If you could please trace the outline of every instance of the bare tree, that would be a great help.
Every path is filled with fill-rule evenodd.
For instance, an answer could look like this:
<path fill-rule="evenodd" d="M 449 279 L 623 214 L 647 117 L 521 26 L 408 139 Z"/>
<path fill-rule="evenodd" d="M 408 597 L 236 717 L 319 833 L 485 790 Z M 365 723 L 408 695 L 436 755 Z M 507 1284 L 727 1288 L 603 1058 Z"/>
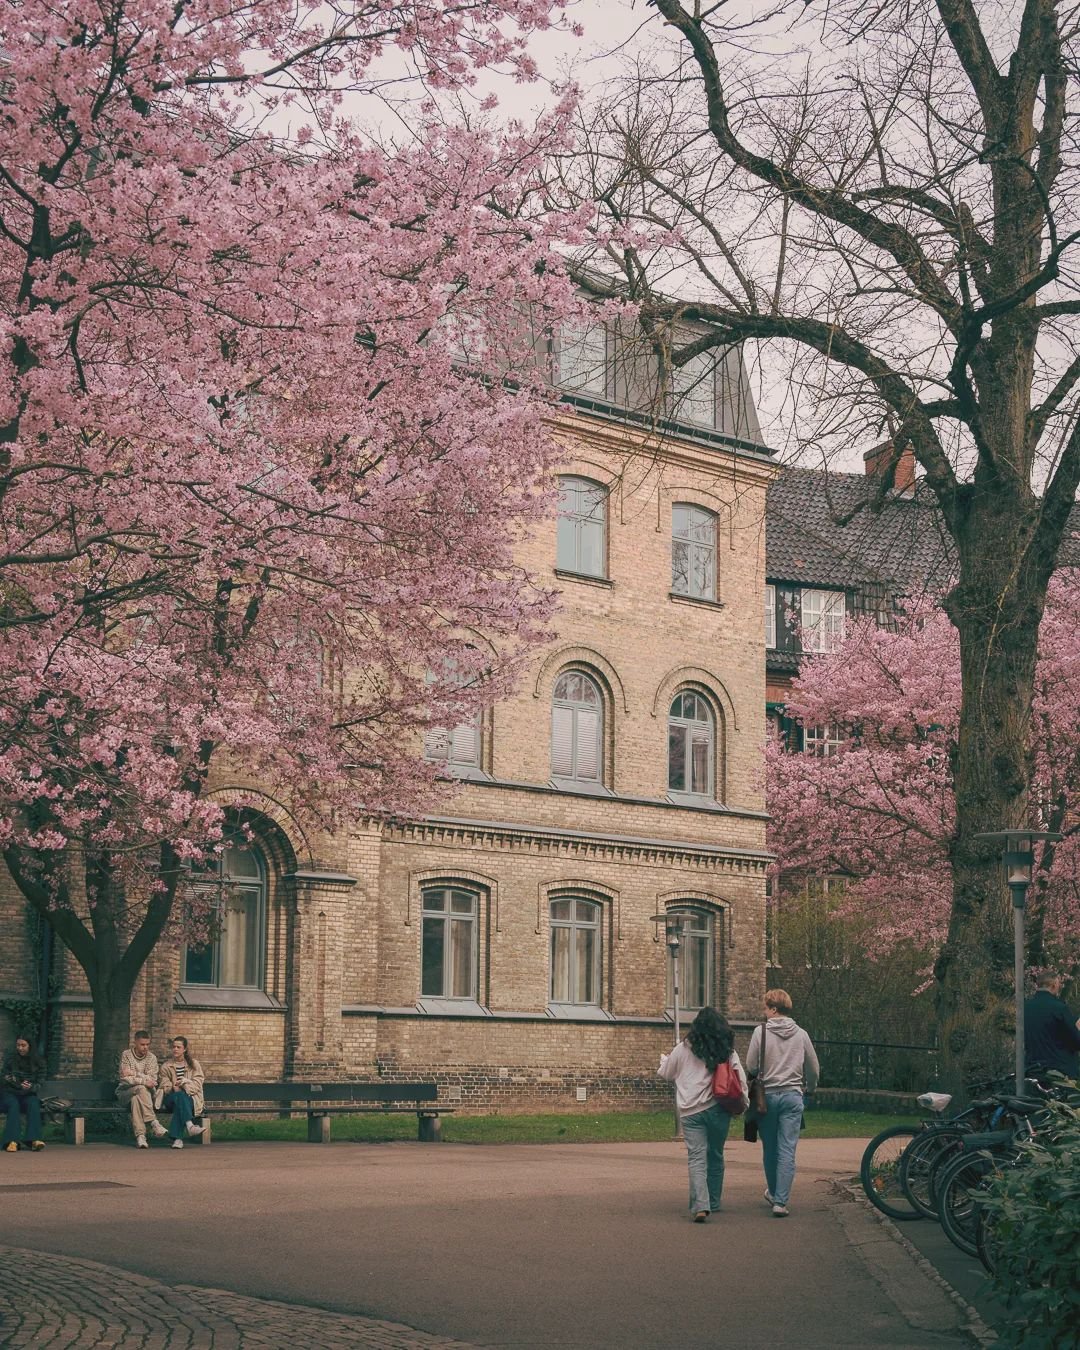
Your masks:
<path fill-rule="evenodd" d="M 1046 0 L 976 6 L 973 0 L 778 0 L 768 5 L 652 0 L 671 39 L 594 104 L 586 130 L 590 153 L 564 171 L 564 187 L 597 198 L 626 231 L 619 246 L 605 245 L 605 264 L 641 303 L 642 329 L 675 367 L 732 342 L 770 343 L 791 358 L 790 414 L 807 444 L 826 458 L 842 442 L 891 439 L 895 460 L 910 445 L 936 498 L 955 549 L 958 575 L 944 603 L 962 644 L 963 699 L 955 773 L 959 817 L 950 852 L 955 887 L 948 936 L 936 964 L 938 1011 L 961 1058 L 968 1030 L 1011 994 L 1011 943 L 1005 895 L 979 831 L 1034 824 L 1027 751 L 1037 638 L 1047 590 L 1080 480 L 1077 253 L 1076 8 Z M 663 294 L 695 297 L 676 306 Z"/>

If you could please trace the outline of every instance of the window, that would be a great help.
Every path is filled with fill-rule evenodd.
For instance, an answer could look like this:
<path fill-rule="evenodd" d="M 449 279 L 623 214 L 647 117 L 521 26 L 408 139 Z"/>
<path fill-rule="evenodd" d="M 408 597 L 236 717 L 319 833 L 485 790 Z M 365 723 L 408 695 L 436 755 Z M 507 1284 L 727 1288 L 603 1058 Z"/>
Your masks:
<path fill-rule="evenodd" d="M 477 988 L 477 924 L 478 896 L 473 892 L 449 886 L 426 888 L 422 891 L 422 996 L 440 998 L 475 999 Z"/>
<path fill-rule="evenodd" d="M 696 425 L 714 428 L 716 424 L 716 372 L 715 359 L 712 352 L 702 352 L 680 366 L 673 368 L 671 373 L 673 413 L 677 420 Z"/>
<path fill-rule="evenodd" d="M 808 652 L 823 653 L 835 651 L 843 641 L 845 622 L 845 593 L 841 591 L 803 589 L 801 593 L 801 616 L 803 650 Z"/>
<path fill-rule="evenodd" d="M 704 697 L 692 691 L 685 691 L 675 696 L 669 714 L 668 785 L 671 792 L 712 798 L 714 790 L 714 724 L 712 711 Z"/>
<path fill-rule="evenodd" d="M 556 378 L 559 385 L 566 390 L 607 396 L 608 388 L 608 353 L 607 333 L 603 324 L 585 325 L 566 324 L 560 329 L 557 342 L 556 359 Z"/>
<path fill-rule="evenodd" d="M 776 591 L 774 585 L 766 585 L 764 596 L 764 635 L 766 649 L 776 649 Z"/>
<path fill-rule="evenodd" d="M 550 909 L 551 974 L 550 999 L 553 1003 L 576 1004 L 597 1004 L 600 999 L 601 975 L 601 906 L 594 902 L 576 898 L 564 898 L 551 901 Z"/>
<path fill-rule="evenodd" d="M 683 915 L 683 921 L 678 958 L 679 964 L 679 1001 L 681 1009 L 696 1009 L 709 1005 L 712 1001 L 713 937 L 712 915 L 701 910 L 676 908 L 672 912 Z M 673 962 L 669 953 L 667 965 L 667 1007 L 674 1004 Z"/>
<path fill-rule="evenodd" d="M 603 712 L 602 696 L 596 683 L 584 673 L 571 670 L 560 675 L 554 687 L 552 715 L 552 775 L 555 779 L 598 784 L 602 781 L 602 746 Z"/>
<path fill-rule="evenodd" d="M 716 529 L 714 515 L 705 509 L 690 505 L 676 503 L 672 509 L 672 591 L 676 594 L 708 599 L 715 598 Z"/>
<path fill-rule="evenodd" d="M 424 737 L 424 758 L 430 762 L 444 764 L 450 773 L 461 772 L 466 775 L 480 776 L 482 749 L 482 712 L 478 709 L 463 721 L 451 727 L 435 727 L 426 729 Z M 464 673 L 456 671 L 448 661 L 447 677 L 448 683 L 462 687 L 469 682 Z M 433 686 L 437 677 L 429 671 L 427 683 Z"/>
<path fill-rule="evenodd" d="M 828 757 L 838 752 L 845 739 L 844 731 L 835 724 L 830 724 L 812 727 L 808 726 L 803 728 L 803 748 L 806 753 Z"/>
<path fill-rule="evenodd" d="M 565 476 L 560 478 L 560 495 L 558 512 L 556 566 L 563 570 L 589 576 L 602 577 L 606 575 L 605 539 L 607 508 L 607 491 L 603 486 L 582 478 Z"/>
<path fill-rule="evenodd" d="M 203 899 L 210 898 L 214 911 L 209 942 L 200 947 L 188 945 L 184 960 L 184 984 L 214 986 L 225 988 L 261 988 L 263 980 L 263 961 L 267 896 L 267 874 L 265 862 L 259 850 L 234 837 L 192 884 Z"/>

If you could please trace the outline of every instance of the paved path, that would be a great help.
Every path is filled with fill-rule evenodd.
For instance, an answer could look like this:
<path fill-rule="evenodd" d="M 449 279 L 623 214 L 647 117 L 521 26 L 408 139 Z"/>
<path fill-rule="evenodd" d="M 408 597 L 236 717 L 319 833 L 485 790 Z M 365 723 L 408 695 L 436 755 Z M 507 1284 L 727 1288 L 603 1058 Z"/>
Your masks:
<path fill-rule="evenodd" d="M 758 1148 L 729 1143 L 724 1213 L 702 1226 L 687 1219 L 685 1150 L 678 1144 L 512 1146 L 220 1143 L 209 1149 L 137 1151 L 105 1143 L 0 1158 L 0 1236 L 19 1251 L 0 1251 L 0 1345 L 201 1350 L 205 1347 L 474 1346 L 535 1350 L 707 1350 L 723 1343 L 750 1349 L 950 1350 L 973 1345 L 967 1311 L 872 1216 L 835 1185 L 857 1167 L 862 1141 L 802 1141 L 791 1219 L 775 1221 L 763 1203 Z"/>

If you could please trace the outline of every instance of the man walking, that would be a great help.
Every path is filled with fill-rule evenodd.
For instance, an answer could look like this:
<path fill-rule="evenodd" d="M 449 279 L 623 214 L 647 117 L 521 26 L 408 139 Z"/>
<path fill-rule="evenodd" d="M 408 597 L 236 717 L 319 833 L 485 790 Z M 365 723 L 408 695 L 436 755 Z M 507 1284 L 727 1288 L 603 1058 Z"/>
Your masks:
<path fill-rule="evenodd" d="M 1056 1071 L 1075 1081 L 1080 1075 L 1080 1024 L 1060 997 L 1063 980 L 1059 974 L 1045 973 L 1038 979 L 1037 992 L 1025 1002 L 1024 1017 L 1025 1062 L 1036 1078 L 1048 1071 Z"/>
<path fill-rule="evenodd" d="M 755 1028 L 748 1050 L 746 1068 L 752 1075 L 761 1074 L 768 1110 L 758 1123 L 763 1149 L 763 1161 L 767 1187 L 765 1198 L 775 1218 L 788 1217 L 788 1202 L 795 1174 L 795 1154 L 801 1126 L 805 1094 L 814 1092 L 819 1078 L 819 1063 L 809 1036 L 791 1017 L 792 1000 L 784 989 L 772 989 L 765 994 L 766 1021 Z"/>
<path fill-rule="evenodd" d="M 155 1055 L 150 1050 L 150 1034 L 144 1030 L 137 1030 L 134 1036 L 132 1046 L 121 1054 L 117 1095 L 121 1104 L 130 1110 L 136 1148 L 148 1148 L 146 1132 L 148 1125 L 155 1138 L 165 1137 L 166 1131 L 157 1120 L 153 1102 L 153 1094 L 158 1082 L 159 1065 Z"/>

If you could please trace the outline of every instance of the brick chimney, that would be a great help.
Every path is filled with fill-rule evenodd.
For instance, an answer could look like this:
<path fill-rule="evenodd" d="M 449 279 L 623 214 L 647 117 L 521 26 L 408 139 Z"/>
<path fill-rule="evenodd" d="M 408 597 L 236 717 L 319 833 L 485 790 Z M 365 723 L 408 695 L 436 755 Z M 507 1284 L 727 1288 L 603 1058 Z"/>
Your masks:
<path fill-rule="evenodd" d="M 900 494 L 909 495 L 914 492 L 916 463 L 911 446 L 907 445 L 902 452 L 891 474 L 892 481 L 887 486 Z M 891 439 L 864 453 L 865 475 L 879 479 L 888 472 L 889 461 L 895 451 Z"/>

